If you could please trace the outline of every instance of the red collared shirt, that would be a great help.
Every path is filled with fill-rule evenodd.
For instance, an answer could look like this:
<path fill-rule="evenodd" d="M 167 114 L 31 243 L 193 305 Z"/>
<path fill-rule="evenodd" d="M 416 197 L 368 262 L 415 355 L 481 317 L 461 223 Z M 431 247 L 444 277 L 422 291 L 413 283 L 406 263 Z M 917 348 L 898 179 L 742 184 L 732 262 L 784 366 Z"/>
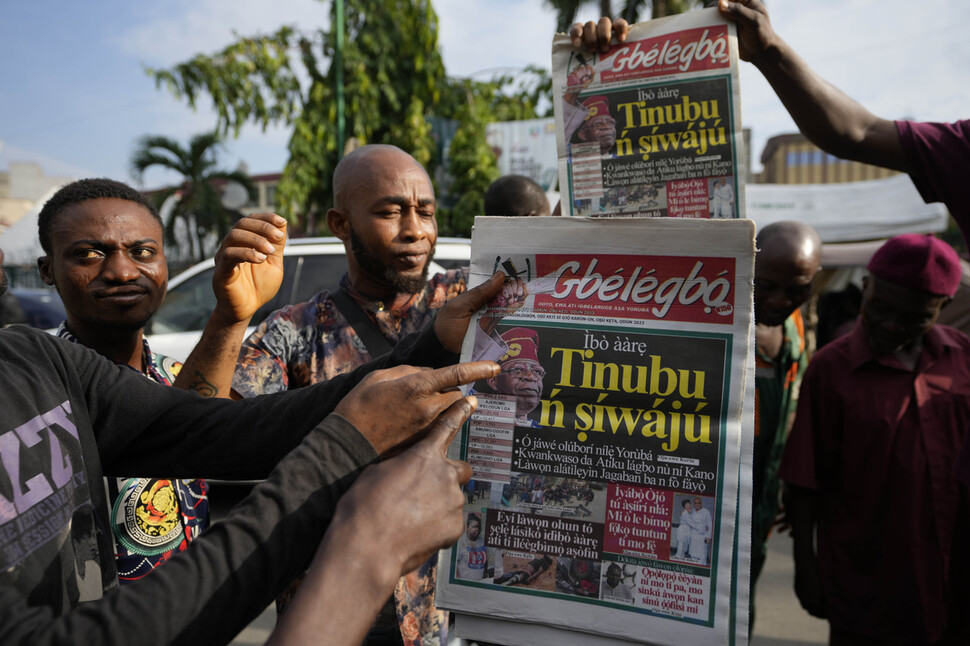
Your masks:
<path fill-rule="evenodd" d="M 948 572 L 953 549 L 968 549 L 965 535 L 954 540 L 954 526 L 966 488 L 954 477 L 953 466 L 970 424 L 970 338 L 958 331 L 938 324 L 924 337 L 922 351 L 914 371 L 907 370 L 894 356 L 877 358 L 870 351 L 862 325 L 858 322 L 852 332 L 818 351 L 804 376 L 795 423 L 784 455 L 780 475 L 788 483 L 815 490 L 818 496 L 818 559 L 830 622 L 835 626 L 863 635 L 894 641 L 932 642 L 941 638 L 948 618 L 945 599 L 948 577 L 969 577 L 970 572 Z"/>

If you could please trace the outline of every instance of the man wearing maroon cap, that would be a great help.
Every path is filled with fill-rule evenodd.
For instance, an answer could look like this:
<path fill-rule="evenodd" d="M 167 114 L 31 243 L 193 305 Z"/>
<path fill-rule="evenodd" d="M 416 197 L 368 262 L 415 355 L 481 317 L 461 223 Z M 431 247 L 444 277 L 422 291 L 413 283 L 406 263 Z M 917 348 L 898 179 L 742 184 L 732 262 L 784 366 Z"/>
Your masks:
<path fill-rule="evenodd" d="M 539 424 L 527 416 L 537 407 L 541 397 L 545 372 L 538 359 L 538 335 L 533 329 L 517 327 L 508 330 L 500 335 L 507 349 L 498 362 L 501 368 L 500 374 L 488 380 L 489 386 L 497 393 L 517 396 L 515 425 L 538 428 Z"/>
<path fill-rule="evenodd" d="M 970 337 L 934 322 L 956 289 L 962 272 L 954 249 L 932 236 L 909 234 L 890 239 L 871 259 L 864 285 L 862 315 L 852 332 L 819 350 L 806 370 L 794 427 L 788 441 L 780 473 L 788 486 L 786 503 L 795 541 L 795 592 L 806 611 L 830 621 L 830 645 L 911 644 L 970 644 L 970 624 L 966 611 L 970 604 L 970 556 L 965 548 L 970 537 L 967 488 L 954 477 L 953 466 L 970 424 Z"/>

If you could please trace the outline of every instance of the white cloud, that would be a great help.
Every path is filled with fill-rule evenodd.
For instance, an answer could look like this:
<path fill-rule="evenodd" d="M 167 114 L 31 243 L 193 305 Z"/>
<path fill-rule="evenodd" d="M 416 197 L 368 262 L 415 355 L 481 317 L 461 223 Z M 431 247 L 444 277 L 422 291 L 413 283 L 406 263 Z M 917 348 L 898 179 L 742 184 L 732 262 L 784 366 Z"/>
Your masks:
<path fill-rule="evenodd" d="M 154 66 L 167 66 L 183 61 L 199 53 L 212 53 L 235 41 L 237 37 L 273 32 L 285 24 L 293 24 L 306 29 L 324 27 L 329 24 L 329 3 L 313 0 L 201 0 L 180 0 L 167 3 L 138 3 L 135 23 L 113 43 L 123 52 Z"/>
<path fill-rule="evenodd" d="M 555 14 L 539 0 L 444 0 L 434 4 L 440 20 L 439 33 L 439 44 L 449 76 L 467 76 L 486 69 L 507 67 L 519 68 L 532 64 L 548 69 L 550 65 L 552 37 L 555 31 Z"/>

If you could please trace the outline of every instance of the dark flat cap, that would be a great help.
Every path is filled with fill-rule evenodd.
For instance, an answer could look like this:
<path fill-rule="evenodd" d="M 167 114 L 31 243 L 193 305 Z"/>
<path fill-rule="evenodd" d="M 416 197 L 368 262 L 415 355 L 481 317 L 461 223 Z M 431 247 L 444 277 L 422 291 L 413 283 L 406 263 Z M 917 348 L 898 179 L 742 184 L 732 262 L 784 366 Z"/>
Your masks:
<path fill-rule="evenodd" d="M 892 238 L 876 251 L 870 260 L 867 267 L 873 276 L 896 285 L 941 296 L 954 296 L 961 278 L 961 269 L 958 254 L 949 244 L 930 235 L 914 234 L 904 234 Z"/>

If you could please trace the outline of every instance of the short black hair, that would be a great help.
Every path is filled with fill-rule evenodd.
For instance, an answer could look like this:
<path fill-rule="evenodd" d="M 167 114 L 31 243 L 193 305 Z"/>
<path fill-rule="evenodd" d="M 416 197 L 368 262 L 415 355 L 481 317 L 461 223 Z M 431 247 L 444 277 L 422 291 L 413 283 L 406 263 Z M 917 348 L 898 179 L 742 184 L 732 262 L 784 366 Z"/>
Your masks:
<path fill-rule="evenodd" d="M 162 221 L 155 206 L 139 191 L 124 183 L 106 178 L 86 178 L 68 184 L 57 191 L 44 205 L 38 216 L 38 232 L 41 245 L 46 254 L 51 254 L 51 230 L 56 216 L 66 207 L 89 200 L 105 198 L 126 200 L 142 206 L 162 225 Z"/>
<path fill-rule="evenodd" d="M 494 180 L 485 193 L 484 200 L 485 215 L 504 216 L 534 215 L 543 211 L 548 215 L 550 210 L 548 199 L 541 186 L 528 177 L 520 175 L 506 175 Z"/>

